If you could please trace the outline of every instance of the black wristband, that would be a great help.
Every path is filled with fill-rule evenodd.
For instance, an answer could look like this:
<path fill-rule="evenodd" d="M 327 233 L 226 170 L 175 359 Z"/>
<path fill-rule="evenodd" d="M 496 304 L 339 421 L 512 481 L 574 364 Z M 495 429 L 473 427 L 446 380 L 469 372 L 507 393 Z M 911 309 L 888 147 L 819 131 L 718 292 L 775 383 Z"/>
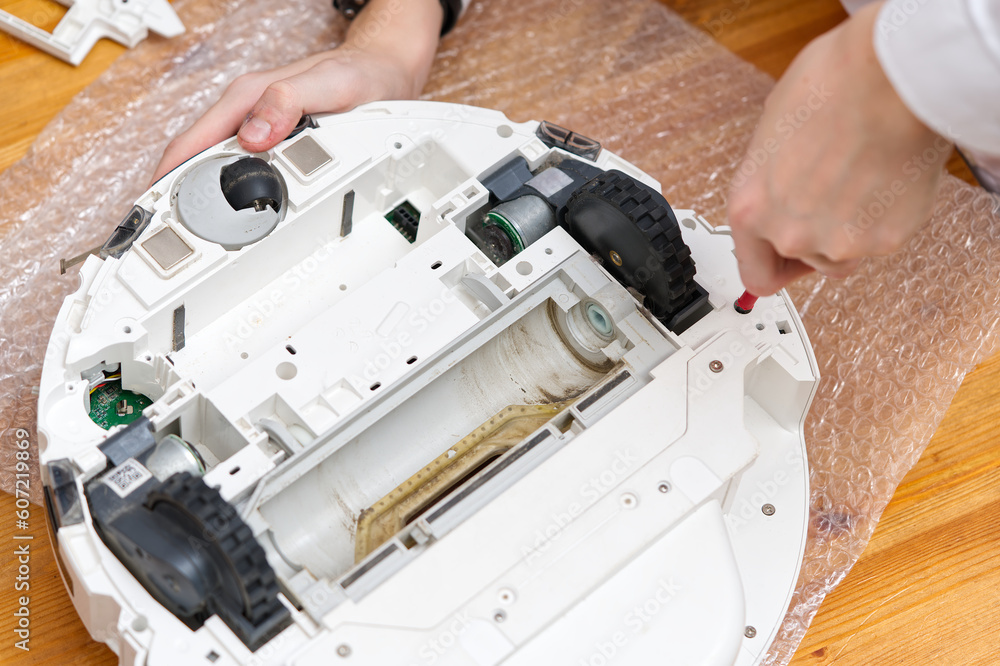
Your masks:
<path fill-rule="evenodd" d="M 456 23 L 462 12 L 463 6 L 462 0 L 440 0 L 444 14 L 441 36 L 449 33 Z"/>
<path fill-rule="evenodd" d="M 448 33 L 454 26 L 460 16 L 462 8 L 462 0 L 440 0 L 444 15 L 442 25 L 441 35 Z M 354 19 L 367 4 L 367 0 L 333 0 L 332 3 L 335 9 L 350 20 Z"/>

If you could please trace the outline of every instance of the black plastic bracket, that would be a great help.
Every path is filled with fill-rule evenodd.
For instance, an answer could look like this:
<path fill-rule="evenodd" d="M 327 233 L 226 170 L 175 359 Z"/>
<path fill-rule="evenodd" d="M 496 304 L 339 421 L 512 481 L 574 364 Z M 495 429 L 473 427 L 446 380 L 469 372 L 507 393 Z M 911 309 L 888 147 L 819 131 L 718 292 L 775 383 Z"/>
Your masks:
<path fill-rule="evenodd" d="M 119 258 L 126 252 L 145 229 L 152 217 L 152 213 L 139 206 L 135 205 L 99 250 L 99 255 L 102 259 L 113 258 Z"/>
<path fill-rule="evenodd" d="M 578 156 L 595 162 L 602 150 L 601 143 L 548 121 L 541 121 L 536 131 L 536 135 L 543 143 L 551 148 L 559 148 Z"/>

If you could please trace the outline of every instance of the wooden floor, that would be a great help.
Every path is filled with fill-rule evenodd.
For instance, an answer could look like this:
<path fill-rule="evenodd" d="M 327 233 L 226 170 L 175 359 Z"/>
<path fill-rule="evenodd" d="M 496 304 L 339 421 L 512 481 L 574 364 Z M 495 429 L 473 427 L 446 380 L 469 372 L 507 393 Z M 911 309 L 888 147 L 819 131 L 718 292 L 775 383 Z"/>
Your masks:
<path fill-rule="evenodd" d="M 902 483 L 865 553 L 845 580 L 825 602 L 792 663 L 800 666 L 872 664 L 993 664 L 997 662 L 996 628 L 1000 622 L 1000 471 L 993 434 L 1000 389 L 1000 355 L 987 361 L 968 377 L 924 456 Z M 30 543 L 30 593 L 15 592 L 17 562 L 5 554 L 0 575 L 0 664 L 114 664 L 114 654 L 88 637 L 61 587 L 39 507 L 32 507 L 27 531 L 16 528 L 14 498 L 0 493 L 0 538 L 10 554 L 19 544 Z M 837 0 L 662 0 L 739 55 L 774 76 L 780 76 L 796 53 L 811 39 L 845 18 Z M 19 159 L 47 121 L 121 53 L 121 47 L 101 41 L 80 68 L 70 67 L 0 33 L 0 171 Z M 0 7 L 50 31 L 64 10 L 47 0 L 0 0 Z M 12 617 L 18 595 L 30 595 L 31 652 L 15 649 Z M 960 177 L 970 178 L 962 165 L 954 160 L 949 167 Z M 34 539 L 14 541 L 15 534 Z"/>

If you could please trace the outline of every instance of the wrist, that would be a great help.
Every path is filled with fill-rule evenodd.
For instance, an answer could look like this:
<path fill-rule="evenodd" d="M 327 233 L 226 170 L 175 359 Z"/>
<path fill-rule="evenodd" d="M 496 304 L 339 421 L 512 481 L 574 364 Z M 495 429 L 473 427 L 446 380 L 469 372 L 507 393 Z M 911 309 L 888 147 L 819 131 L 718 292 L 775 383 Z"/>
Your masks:
<path fill-rule="evenodd" d="M 439 0 L 372 0 L 351 24 L 341 49 L 359 52 L 382 61 L 397 71 L 404 81 L 400 96 L 411 97 L 418 95 L 426 80 L 437 49 L 444 13 Z"/>

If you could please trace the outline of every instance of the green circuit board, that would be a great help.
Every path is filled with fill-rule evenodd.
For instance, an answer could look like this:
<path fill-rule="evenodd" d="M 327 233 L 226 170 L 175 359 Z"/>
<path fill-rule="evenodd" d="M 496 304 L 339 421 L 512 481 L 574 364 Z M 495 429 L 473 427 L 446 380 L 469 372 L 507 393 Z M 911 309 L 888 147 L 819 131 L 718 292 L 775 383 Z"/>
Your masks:
<path fill-rule="evenodd" d="M 411 243 L 415 242 L 419 223 L 420 213 L 409 201 L 404 201 L 384 216 L 397 230 L 402 235 Z"/>
<path fill-rule="evenodd" d="M 91 407 L 89 417 L 95 423 L 106 430 L 119 425 L 127 425 L 140 417 L 144 408 L 152 404 L 152 400 L 142 395 L 123 389 L 120 380 L 112 380 L 96 387 L 90 397 Z"/>

